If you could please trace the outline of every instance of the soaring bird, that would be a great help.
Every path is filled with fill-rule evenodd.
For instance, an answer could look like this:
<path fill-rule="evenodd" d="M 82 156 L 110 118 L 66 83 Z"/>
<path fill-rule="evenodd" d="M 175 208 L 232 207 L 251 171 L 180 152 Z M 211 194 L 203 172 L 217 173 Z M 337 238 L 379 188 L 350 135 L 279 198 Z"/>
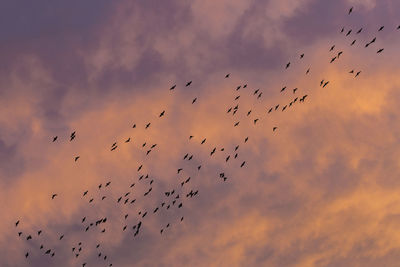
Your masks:
<path fill-rule="evenodd" d="M 363 29 L 364 28 L 360 28 L 356 33 L 357 34 L 361 33 Z"/>
<path fill-rule="evenodd" d="M 285 86 L 279 91 L 282 92 L 286 89 L 286 86 Z"/>
<path fill-rule="evenodd" d="M 71 133 L 70 137 L 70 141 L 71 141 L 76 137 L 75 134 L 76 132 L 75 131 Z"/>
<path fill-rule="evenodd" d="M 196 102 L 197 98 L 195 98 L 192 100 L 192 104 L 194 104 Z"/>
<path fill-rule="evenodd" d="M 206 138 L 202 140 L 201 143 L 202 144 L 204 144 L 206 140 Z"/>
<path fill-rule="evenodd" d="M 333 45 L 330 49 L 331 52 L 335 47 L 335 45 Z"/>
<path fill-rule="evenodd" d="M 270 108 L 268 112 L 268 113 L 272 112 L 273 108 Z"/>
<path fill-rule="evenodd" d="M 161 117 L 165 114 L 165 110 L 164 110 L 160 113 L 159 117 Z"/>
<path fill-rule="evenodd" d="M 361 72 L 362 71 L 358 71 L 355 76 L 355 77 L 359 76 L 359 75 Z"/>
<path fill-rule="evenodd" d="M 348 14 L 350 15 L 352 13 L 353 9 L 353 8 L 352 6 L 349 10 Z"/>
<path fill-rule="evenodd" d="M 51 199 L 54 199 L 57 195 L 58 194 L 53 194 L 51 197 Z"/>
<path fill-rule="evenodd" d="M 293 91 L 294 94 L 298 89 L 299 88 L 294 88 Z"/>
<path fill-rule="evenodd" d="M 349 73 L 353 74 L 354 72 L 354 70 L 351 70 Z"/>
<path fill-rule="evenodd" d="M 169 89 L 172 90 L 176 88 L 176 84 L 174 85 Z"/>
<path fill-rule="evenodd" d="M 225 78 L 229 78 L 230 74 L 229 72 L 228 74 L 226 74 Z"/>
<path fill-rule="evenodd" d="M 302 59 L 304 57 L 304 53 L 300 55 L 300 59 Z"/>
<path fill-rule="evenodd" d="M 378 50 L 377 53 L 381 53 L 384 49 L 382 48 Z"/>
<path fill-rule="evenodd" d="M 27 258 L 29 256 L 29 252 L 26 252 L 25 257 Z"/>
<path fill-rule="evenodd" d="M 17 227 L 20 221 L 18 219 L 15 224 L 16 228 Z"/>
<path fill-rule="evenodd" d="M 279 127 L 274 126 L 276 127 L 273 127 L 273 131 L 274 131 Z"/>
<path fill-rule="evenodd" d="M 190 86 L 192 83 L 192 81 L 190 81 L 186 83 L 186 87 Z"/>
<path fill-rule="evenodd" d="M 290 64 L 290 63 L 289 61 L 286 65 L 286 69 L 289 68 Z"/>
<path fill-rule="evenodd" d="M 126 143 L 130 142 L 130 138 L 131 140 L 130 136 L 125 142 Z"/>
<path fill-rule="evenodd" d="M 308 68 L 306 72 L 307 75 L 310 71 L 310 68 Z"/>
<path fill-rule="evenodd" d="M 340 32 L 341 33 L 345 32 L 344 31 L 344 27 L 343 27 Z"/>
<path fill-rule="evenodd" d="M 145 129 L 146 129 L 151 125 L 150 121 L 147 125 L 146 123 Z"/>
<path fill-rule="evenodd" d="M 351 44 L 350 43 L 351 46 L 355 44 L 356 40 L 357 39 L 353 40 Z"/>
<path fill-rule="evenodd" d="M 378 30 L 378 31 L 382 31 L 384 28 L 384 26 L 381 26 Z"/>
<path fill-rule="evenodd" d="M 54 136 L 56 137 L 53 137 L 53 141 L 51 142 L 55 142 L 57 140 L 58 136 Z"/>
<path fill-rule="evenodd" d="M 244 166 L 246 162 L 244 161 L 243 161 L 240 167 L 243 167 Z"/>
<path fill-rule="evenodd" d="M 76 156 L 74 159 L 75 163 L 80 157 L 80 156 Z"/>
<path fill-rule="evenodd" d="M 352 31 L 351 29 L 347 32 L 346 36 L 350 35 Z"/>

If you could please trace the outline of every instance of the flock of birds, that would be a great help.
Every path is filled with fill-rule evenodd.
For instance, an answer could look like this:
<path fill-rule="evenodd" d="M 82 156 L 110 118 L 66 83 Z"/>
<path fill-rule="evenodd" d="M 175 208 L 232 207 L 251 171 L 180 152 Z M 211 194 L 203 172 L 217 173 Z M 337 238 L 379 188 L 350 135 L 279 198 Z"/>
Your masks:
<path fill-rule="evenodd" d="M 193 159 L 197 156 L 188 152 L 181 159 L 186 162 L 185 168 L 181 167 L 177 169 L 178 182 L 167 191 L 162 192 L 161 202 L 150 209 L 138 211 L 137 216 L 128 212 L 122 215 L 123 224 L 119 226 L 122 232 L 130 232 L 133 238 L 137 236 L 146 222 L 146 218 L 160 212 L 170 210 L 180 211 L 186 201 L 199 195 L 199 190 L 192 187 L 190 183 L 194 177 L 187 175 L 192 171 L 199 173 L 203 164 L 195 164 Z M 112 181 L 107 181 L 99 184 L 96 189 L 85 189 L 82 193 L 82 199 L 91 205 L 95 201 L 101 203 L 108 200 L 115 205 L 121 205 L 125 206 L 134 205 L 140 196 L 134 196 L 133 190 L 140 185 L 147 188 L 141 198 L 149 198 L 153 189 L 155 179 L 143 171 L 144 166 L 142 164 L 137 167 L 138 179 L 127 183 L 125 192 L 114 199 L 109 199 L 107 192 L 112 185 Z M 37 250 L 44 256 L 53 257 L 57 255 L 53 243 L 41 238 L 47 229 L 38 229 L 36 233 L 20 231 L 23 221 L 18 219 L 15 223 L 18 237 L 30 242 L 37 239 L 40 244 L 36 247 L 28 246 L 32 249 L 22 254 L 28 260 L 33 250 Z M 105 233 L 110 220 L 106 217 L 96 218 L 85 217 L 81 218 L 79 222 L 82 232 L 88 232 Z M 289 102 L 275 104 L 266 108 L 266 115 L 276 111 L 284 111 L 292 107 L 297 103 L 305 103 L 308 94 L 298 95 L 298 87 L 290 90 L 294 96 Z M 239 149 L 242 144 L 237 144 L 233 149 L 227 150 L 223 147 L 212 146 L 209 154 L 211 158 L 216 152 L 224 152 L 224 161 L 239 161 L 236 166 L 245 167 L 247 161 L 239 158 Z M 62 244 L 70 249 L 73 258 L 80 259 L 84 250 L 84 241 L 79 241 L 72 244 Z M 102 244 L 100 242 L 94 245 L 98 259 L 109 266 L 112 266 L 111 259 L 101 248 Z M 343 28 L 339 31 L 347 37 L 355 36 L 350 42 L 350 46 L 355 45 L 357 41 L 356 36 L 363 31 L 363 27 L 357 30 Z M 232 104 L 227 108 L 226 113 L 235 116 L 239 110 L 239 100 L 242 95 L 236 95 Z M 336 52 L 336 45 L 332 45 L 328 51 L 335 53 L 329 61 L 331 65 L 340 59 L 344 52 L 341 50 Z M 149 145 L 145 142 L 141 146 L 147 156 L 157 148 L 157 143 Z M 164 224 L 159 231 L 162 236 L 174 223 L 171 221 Z M 249 93 L 258 100 L 262 97 L 263 92 L 259 89 Z M 324 88 L 331 84 L 329 80 L 322 79 L 319 83 L 320 87 Z M 222 170 L 217 176 L 225 183 L 228 178 Z M 369 48 L 376 42 L 377 37 L 373 37 L 364 47 Z M 247 88 L 247 84 L 234 87 L 234 93 Z M 64 242 L 66 233 L 58 233 L 58 242 Z M 76 130 L 69 135 L 69 141 L 73 142 L 77 136 Z M 110 146 L 110 151 L 115 151 L 120 145 L 117 141 Z M 353 69 L 348 72 L 356 77 L 362 73 Z M 200 145 L 204 145 L 207 141 L 207 137 L 203 137 L 198 140 Z M 157 119 L 162 119 L 166 114 L 167 110 L 162 110 Z M 185 220 L 181 213 L 176 220 L 176 224 Z M 143 126 L 144 130 L 149 129 L 154 122 L 149 122 Z M 50 196 L 53 201 L 60 197 L 56 192 Z M 252 109 L 244 111 L 245 117 L 250 117 Z M 280 89 L 280 93 L 284 93 L 289 90 L 285 85 Z M 255 126 L 261 118 L 252 118 L 252 122 Z M 241 120 L 235 120 L 232 127 L 238 127 Z M 377 48 L 376 53 L 381 54 L 385 48 Z M 177 88 L 176 84 L 168 88 L 171 92 Z M 249 135 L 243 139 L 243 145 L 249 141 Z M 129 137 L 121 143 L 129 143 L 133 140 Z M 72 159 L 76 162 L 81 158 L 78 154 Z M 194 136 L 188 136 L 189 142 L 195 141 Z M 272 126 L 272 132 L 278 131 L 278 126 Z M 60 139 L 55 135 L 51 142 L 56 142 Z M 384 26 L 380 26 L 376 32 L 384 31 Z M 285 65 L 285 69 L 289 68 L 293 63 L 289 62 Z M 188 81 L 184 87 L 192 86 L 192 81 Z M 84 261 L 78 264 L 85 267 L 88 262 Z M 225 79 L 230 78 L 231 73 L 225 74 Z M 306 69 L 305 75 L 310 74 L 310 68 Z M 192 100 L 192 104 L 196 104 L 197 96 Z M 353 7 L 348 10 L 349 16 L 353 11 Z M 301 54 L 299 58 L 303 59 L 305 55 Z M 131 128 L 137 128 L 135 123 Z M 400 24 L 396 29 L 400 29 Z"/>

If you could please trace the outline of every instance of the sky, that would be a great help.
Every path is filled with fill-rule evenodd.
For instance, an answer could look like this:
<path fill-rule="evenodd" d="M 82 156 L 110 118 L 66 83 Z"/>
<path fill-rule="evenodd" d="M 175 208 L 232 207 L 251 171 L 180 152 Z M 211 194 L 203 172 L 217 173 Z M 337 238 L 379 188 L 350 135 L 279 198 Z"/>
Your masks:
<path fill-rule="evenodd" d="M 137 1 L 117 0 L 22 1 L 3 0 L 0 4 L 0 206 L 2 213 L 0 224 L 0 267 L 23 266 L 120 266 L 397 266 L 400 259 L 400 110 L 399 46 L 400 42 L 400 2 L 396 0 L 247 0 Z M 105 218 L 106 222 L 86 228 L 89 224 Z M 138 235 L 131 228 L 142 222 Z M 70 142 L 70 134 L 75 131 L 77 136 Z M 375 36 L 377 41 L 365 47 Z M 195 196 L 187 197 L 188 192 L 196 192 Z"/>

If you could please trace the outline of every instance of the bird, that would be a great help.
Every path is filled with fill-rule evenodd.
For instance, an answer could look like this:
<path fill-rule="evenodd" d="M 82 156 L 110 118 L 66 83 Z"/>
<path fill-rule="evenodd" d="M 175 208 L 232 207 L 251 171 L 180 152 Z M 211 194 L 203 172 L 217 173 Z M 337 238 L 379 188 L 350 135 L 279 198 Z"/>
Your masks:
<path fill-rule="evenodd" d="M 161 117 L 165 114 L 165 110 L 160 113 L 159 117 Z"/>
<path fill-rule="evenodd" d="M 274 131 L 279 127 L 274 126 L 276 127 L 273 127 L 273 131 Z"/>
<path fill-rule="evenodd" d="M 299 88 L 294 88 L 293 91 L 294 94 L 298 89 Z"/>
<path fill-rule="evenodd" d="M 244 160 L 240 166 L 242 168 L 245 164 L 246 162 Z"/>
<path fill-rule="evenodd" d="M 70 137 L 70 141 L 71 141 L 76 137 L 75 134 L 76 132 L 75 131 L 71 133 Z"/>
<path fill-rule="evenodd" d="M 132 128 L 136 128 L 136 124 L 135 123 L 132 127 Z"/>
<path fill-rule="evenodd" d="M 335 46 L 334 44 L 330 49 L 330 51 L 334 50 Z"/>
<path fill-rule="evenodd" d="M 331 63 L 333 63 L 336 59 L 337 57 L 336 56 L 332 58 L 330 62 Z"/>
<path fill-rule="evenodd" d="M 235 123 L 234 126 L 235 127 L 239 125 L 240 121 L 239 121 Z"/>
<path fill-rule="evenodd" d="M 40 235 L 42 231 L 43 230 L 39 230 L 37 234 Z"/>
<path fill-rule="evenodd" d="M 354 70 L 352 70 L 348 73 L 352 73 L 350 74 L 354 73 Z"/>
<path fill-rule="evenodd" d="M 130 142 L 131 138 L 129 137 L 126 141 L 125 139 L 125 143 L 126 143 Z"/>
<path fill-rule="evenodd" d="M 384 26 L 381 26 L 378 30 L 378 31 L 382 31 L 384 28 Z"/>
<path fill-rule="evenodd" d="M 186 87 L 190 86 L 192 83 L 192 81 L 190 81 L 186 83 Z"/>
<path fill-rule="evenodd" d="M 20 222 L 18 219 L 15 224 L 16 228 Z"/>
<path fill-rule="evenodd" d="M 381 53 L 384 49 L 382 48 L 378 50 L 377 53 Z"/>
<path fill-rule="evenodd" d="M 364 28 L 360 28 L 356 33 L 357 34 L 361 33 L 363 29 Z"/>
<path fill-rule="evenodd" d="M 310 68 L 308 68 L 306 72 L 307 75 L 310 71 Z"/>
<path fill-rule="evenodd" d="M 347 32 L 346 36 L 350 35 L 352 31 L 351 29 Z"/>
<path fill-rule="evenodd" d="M 286 69 L 288 69 L 290 65 L 290 63 L 289 61 L 286 65 Z"/>
<path fill-rule="evenodd" d="M 51 197 L 51 199 L 54 199 L 57 195 L 58 194 L 53 194 Z"/>
<path fill-rule="evenodd" d="M 355 77 L 359 76 L 359 75 L 361 72 L 362 71 L 358 71 L 355 76 Z"/>
<path fill-rule="evenodd" d="M 29 256 L 29 252 L 26 252 L 25 257 L 27 258 Z"/>
<path fill-rule="evenodd" d="M 300 59 L 302 59 L 304 57 L 304 53 L 300 55 Z"/>
<path fill-rule="evenodd" d="M 279 91 L 282 92 L 286 89 L 286 86 L 285 86 Z"/>
<path fill-rule="evenodd" d="M 149 128 L 151 124 L 150 121 L 147 125 L 146 123 L 145 129 Z"/>
<path fill-rule="evenodd" d="M 352 13 L 353 9 L 353 8 L 352 6 L 349 10 L 348 14 L 350 15 Z"/>
<path fill-rule="evenodd" d="M 229 78 L 230 74 L 229 72 L 228 74 L 226 74 L 225 78 Z"/>
<path fill-rule="evenodd" d="M 176 84 L 171 87 L 170 86 L 170 90 L 172 90 L 176 88 Z"/>
<path fill-rule="evenodd" d="M 202 140 L 201 143 L 202 144 L 204 144 L 206 142 L 206 138 Z"/>
<path fill-rule="evenodd" d="M 195 98 L 192 100 L 192 104 L 194 104 L 196 102 L 197 98 Z"/>
<path fill-rule="evenodd" d="M 79 156 L 77 156 L 74 158 L 75 162 L 81 157 Z"/>
<path fill-rule="evenodd" d="M 54 136 L 53 139 L 52 143 L 53 142 L 55 142 L 57 140 L 58 136 Z"/>
<path fill-rule="evenodd" d="M 340 32 L 343 33 L 344 31 L 344 27 L 343 27 Z"/>
<path fill-rule="evenodd" d="M 355 44 L 356 40 L 357 39 L 353 40 L 351 44 L 350 43 L 351 46 Z"/>

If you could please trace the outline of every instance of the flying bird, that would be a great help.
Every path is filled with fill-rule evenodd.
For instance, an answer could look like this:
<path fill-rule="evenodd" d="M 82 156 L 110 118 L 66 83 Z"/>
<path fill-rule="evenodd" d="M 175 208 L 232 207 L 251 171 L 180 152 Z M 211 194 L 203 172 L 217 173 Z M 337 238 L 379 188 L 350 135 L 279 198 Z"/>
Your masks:
<path fill-rule="evenodd" d="M 55 142 L 57 140 L 58 136 L 54 136 L 52 142 Z"/>
<path fill-rule="evenodd" d="M 352 6 L 349 10 L 348 14 L 350 15 L 352 13 L 353 9 L 353 8 Z"/>
<path fill-rule="evenodd" d="M 192 81 L 190 81 L 186 83 L 186 87 L 190 86 L 192 83 Z"/>

